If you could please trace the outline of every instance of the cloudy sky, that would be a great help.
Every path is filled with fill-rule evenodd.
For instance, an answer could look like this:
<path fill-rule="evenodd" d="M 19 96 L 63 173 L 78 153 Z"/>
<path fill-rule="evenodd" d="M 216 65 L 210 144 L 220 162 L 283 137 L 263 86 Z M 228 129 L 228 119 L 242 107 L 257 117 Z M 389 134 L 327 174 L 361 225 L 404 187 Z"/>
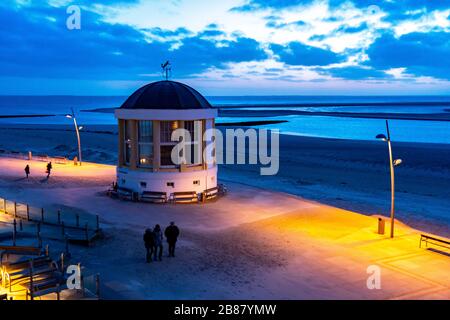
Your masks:
<path fill-rule="evenodd" d="M 164 0 L 2 0 L 0 4 L 0 94 L 42 94 L 119 95 L 128 94 L 144 83 L 162 79 L 160 64 L 168 59 L 172 64 L 172 79 L 188 83 L 207 95 L 281 95 L 286 94 L 333 95 L 450 94 L 450 0 Z M 69 15 L 66 8 L 77 4 L 81 13 L 81 29 L 69 30 L 66 23 Z"/>

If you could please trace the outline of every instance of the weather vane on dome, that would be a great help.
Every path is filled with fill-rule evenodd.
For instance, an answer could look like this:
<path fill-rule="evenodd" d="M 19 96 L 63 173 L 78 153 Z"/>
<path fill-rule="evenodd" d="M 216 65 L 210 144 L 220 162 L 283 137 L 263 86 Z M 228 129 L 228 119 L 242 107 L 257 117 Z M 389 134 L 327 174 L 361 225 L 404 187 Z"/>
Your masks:
<path fill-rule="evenodd" d="M 171 72 L 171 65 L 169 61 L 164 62 L 166 63 L 161 64 L 162 70 L 163 68 L 163 73 L 165 77 L 166 80 L 168 80 L 169 76 L 169 72 Z"/>

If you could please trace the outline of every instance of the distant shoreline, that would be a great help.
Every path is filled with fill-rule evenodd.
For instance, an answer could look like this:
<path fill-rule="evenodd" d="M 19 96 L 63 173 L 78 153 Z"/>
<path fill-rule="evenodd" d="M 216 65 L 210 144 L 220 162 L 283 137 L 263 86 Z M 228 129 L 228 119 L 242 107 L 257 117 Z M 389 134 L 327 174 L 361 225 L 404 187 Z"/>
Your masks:
<path fill-rule="evenodd" d="M 251 108 L 257 108 L 254 106 L 247 106 L 250 110 L 234 110 L 238 107 L 226 108 L 219 108 L 219 116 L 234 117 L 262 117 L 285 116 L 293 115 L 316 116 L 344 117 L 351 118 L 382 119 L 409 120 L 438 121 L 450 121 L 450 108 L 445 111 L 449 110 L 449 113 L 431 113 L 427 114 L 415 113 L 380 113 L 340 112 L 318 111 L 283 110 L 251 110 Z M 90 112 L 111 113 L 115 112 L 113 108 L 98 108 L 100 109 L 82 110 L 82 112 Z M 250 125 L 262 125 L 257 122 L 266 121 L 273 121 L 271 120 L 263 120 L 259 121 L 249 121 Z M 238 123 L 233 123 L 233 125 L 237 124 L 244 125 L 240 122 Z M 279 120 L 282 122 L 286 122 L 286 120 Z M 273 122 L 277 124 L 281 122 Z M 271 123 L 263 123 L 266 124 L 273 124 Z"/>

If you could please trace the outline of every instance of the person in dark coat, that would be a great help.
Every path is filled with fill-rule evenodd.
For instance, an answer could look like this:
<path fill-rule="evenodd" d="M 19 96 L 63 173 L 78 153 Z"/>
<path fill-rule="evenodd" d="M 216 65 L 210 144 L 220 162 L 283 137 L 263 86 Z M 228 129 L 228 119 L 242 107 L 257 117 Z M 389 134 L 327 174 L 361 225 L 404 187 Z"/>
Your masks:
<path fill-rule="evenodd" d="M 28 164 L 27 164 L 24 170 L 26 174 L 26 178 L 28 179 L 30 172 L 30 168 Z"/>
<path fill-rule="evenodd" d="M 51 173 L 52 168 L 52 164 L 50 161 L 47 165 L 47 169 L 46 174 L 47 172 L 47 177 L 48 179 Z"/>
<path fill-rule="evenodd" d="M 171 222 L 169 226 L 165 229 L 165 235 L 168 243 L 169 249 L 169 257 L 175 257 L 175 247 L 177 240 L 178 237 L 180 233 L 179 229 L 175 224 L 174 222 Z"/>
<path fill-rule="evenodd" d="M 151 229 L 146 229 L 143 237 L 144 243 L 146 250 L 146 259 L 147 263 L 151 262 L 154 248 L 154 237 L 153 233 Z"/>
<path fill-rule="evenodd" d="M 163 235 L 160 227 L 158 223 L 157 226 L 156 224 L 153 231 L 154 241 L 154 259 L 156 262 L 157 258 L 157 254 L 160 262 L 162 259 L 163 244 L 162 246 L 163 239 Z M 158 251 L 159 248 L 159 253 Z"/>

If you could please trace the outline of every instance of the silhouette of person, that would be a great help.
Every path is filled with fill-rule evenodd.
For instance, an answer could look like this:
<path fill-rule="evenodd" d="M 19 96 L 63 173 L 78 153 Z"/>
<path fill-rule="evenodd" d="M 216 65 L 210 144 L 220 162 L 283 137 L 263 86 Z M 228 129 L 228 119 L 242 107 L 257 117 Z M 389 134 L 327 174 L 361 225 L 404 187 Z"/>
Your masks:
<path fill-rule="evenodd" d="M 47 165 L 47 169 L 46 174 L 47 172 L 47 177 L 48 179 L 51 173 L 52 168 L 52 164 L 50 161 Z"/>
<path fill-rule="evenodd" d="M 153 233 L 151 229 L 146 229 L 143 237 L 144 243 L 146 250 L 146 259 L 147 263 L 151 262 L 154 248 L 154 237 Z"/>
<path fill-rule="evenodd" d="M 28 164 L 27 164 L 24 170 L 26 174 L 26 175 L 27 180 L 30 174 L 30 168 Z"/>
<path fill-rule="evenodd" d="M 160 262 L 162 259 L 162 255 L 163 247 L 162 243 L 163 239 L 163 235 L 160 227 L 158 223 L 157 226 L 156 224 L 153 231 L 154 239 L 154 260 L 156 261 L 158 254 L 158 258 Z M 159 253 L 158 251 L 159 248 Z"/>
<path fill-rule="evenodd" d="M 173 221 L 171 221 L 169 226 L 165 229 L 165 235 L 168 243 L 169 249 L 169 257 L 175 257 L 175 247 L 177 240 L 178 237 L 180 233 L 179 228 L 177 227 Z"/>

